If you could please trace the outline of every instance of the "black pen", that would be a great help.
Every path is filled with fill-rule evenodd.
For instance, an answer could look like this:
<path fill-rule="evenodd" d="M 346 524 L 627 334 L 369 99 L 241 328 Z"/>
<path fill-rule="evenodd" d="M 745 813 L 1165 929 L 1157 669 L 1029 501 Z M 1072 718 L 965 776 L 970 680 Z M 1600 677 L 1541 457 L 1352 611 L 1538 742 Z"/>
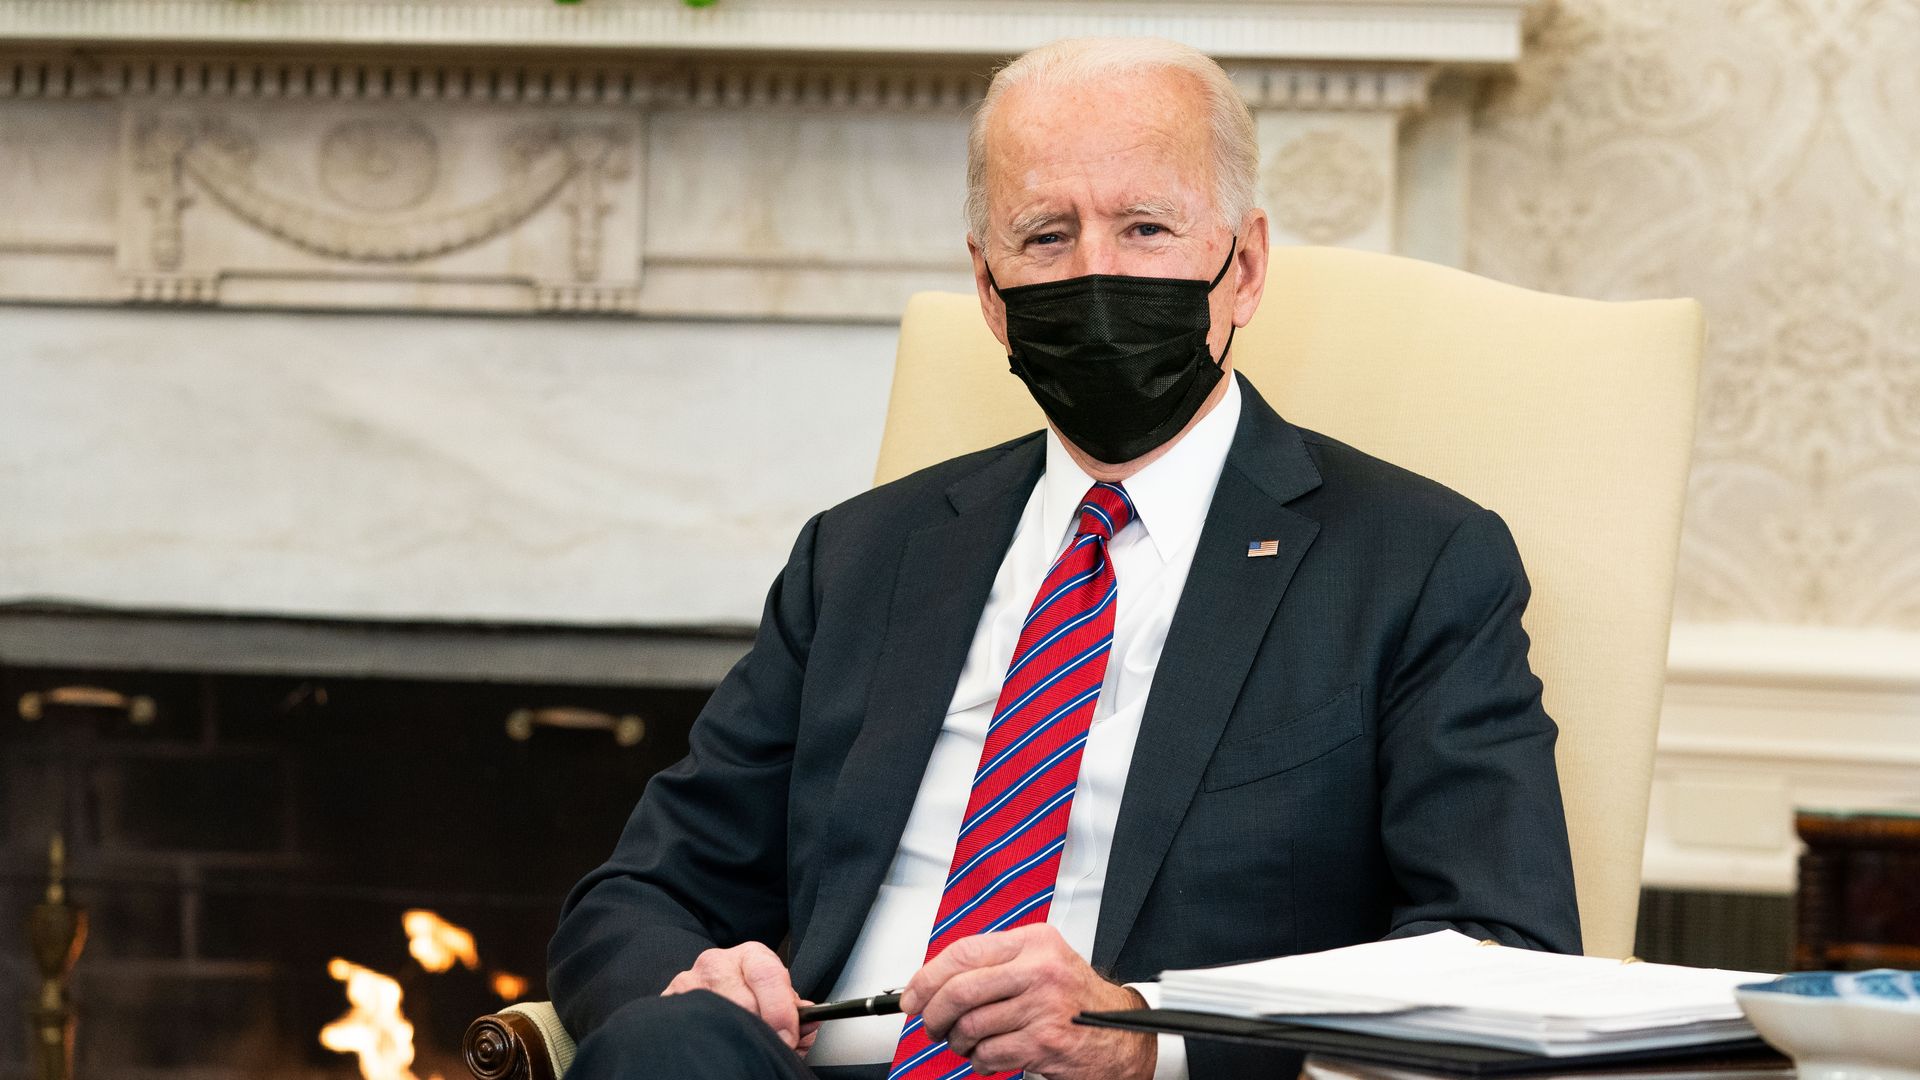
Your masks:
<path fill-rule="evenodd" d="M 902 992 L 897 990 L 864 998 L 804 1006 L 799 1009 L 799 1021 L 803 1023 L 868 1016 L 899 1014 Z"/>

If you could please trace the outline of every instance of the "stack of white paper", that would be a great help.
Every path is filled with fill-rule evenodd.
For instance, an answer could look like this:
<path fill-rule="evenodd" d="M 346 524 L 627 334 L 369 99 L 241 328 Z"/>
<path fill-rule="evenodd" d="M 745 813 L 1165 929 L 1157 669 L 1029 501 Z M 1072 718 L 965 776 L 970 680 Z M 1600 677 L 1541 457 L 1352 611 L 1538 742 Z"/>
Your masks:
<path fill-rule="evenodd" d="M 1627 1074 L 1606 1069 L 1599 1075 L 1626 1077 L 1636 1080 L 1758 1080 L 1778 1080 L 1791 1074 L 1781 1064 L 1725 1065 L 1715 1063 L 1708 1072 L 1698 1061 L 1689 1059 L 1661 1065 L 1635 1064 Z M 1457 1080 L 1457 1075 L 1426 1069 L 1400 1067 L 1315 1055 L 1306 1059 L 1300 1075 L 1302 1080 Z M 1593 1068 L 1576 1058 L 1567 1059 L 1563 1068 L 1539 1072 L 1528 1070 L 1525 1080 L 1596 1080 Z"/>
<path fill-rule="evenodd" d="M 1502 1047 L 1551 1056 L 1668 1048 L 1753 1037 L 1732 992 L 1737 985 L 1771 979 L 1772 975 L 1561 955 L 1486 945 L 1453 931 L 1226 967 L 1166 972 L 1161 976 L 1161 1008 L 1257 1017 L 1403 1038 Z"/>

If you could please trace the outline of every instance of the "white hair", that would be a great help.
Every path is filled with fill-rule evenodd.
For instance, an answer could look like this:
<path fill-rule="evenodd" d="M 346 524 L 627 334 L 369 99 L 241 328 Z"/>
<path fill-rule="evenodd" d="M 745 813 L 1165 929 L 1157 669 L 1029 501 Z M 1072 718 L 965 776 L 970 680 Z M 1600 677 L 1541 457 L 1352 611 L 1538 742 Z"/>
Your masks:
<path fill-rule="evenodd" d="M 972 235 L 983 243 L 987 235 L 986 132 L 991 116 L 1005 94 L 1017 86 L 1032 85 L 1061 88 L 1120 75 L 1160 71 L 1182 72 L 1196 78 L 1205 102 L 1211 137 L 1215 208 L 1229 228 L 1235 228 L 1256 204 L 1258 153 L 1253 117 L 1225 71 L 1212 59 L 1197 49 L 1164 38 L 1069 38 L 1041 46 L 1014 59 L 996 72 L 972 119 L 968 139 L 966 215 Z"/>

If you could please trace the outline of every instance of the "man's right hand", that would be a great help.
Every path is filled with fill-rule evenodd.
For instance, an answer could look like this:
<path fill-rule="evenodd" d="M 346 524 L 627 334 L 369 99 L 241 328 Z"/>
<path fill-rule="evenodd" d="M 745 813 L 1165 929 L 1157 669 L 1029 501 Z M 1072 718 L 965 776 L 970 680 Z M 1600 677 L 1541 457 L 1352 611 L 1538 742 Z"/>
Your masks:
<path fill-rule="evenodd" d="M 774 952 L 762 943 L 750 941 L 728 949 L 710 949 L 698 955 L 691 969 L 678 973 L 662 992 L 663 996 L 706 989 L 759 1016 L 789 1047 L 801 1052 L 811 1046 L 814 1024 L 803 1034 L 798 1019 L 798 1006 L 802 1003 L 793 989 L 788 971 Z"/>

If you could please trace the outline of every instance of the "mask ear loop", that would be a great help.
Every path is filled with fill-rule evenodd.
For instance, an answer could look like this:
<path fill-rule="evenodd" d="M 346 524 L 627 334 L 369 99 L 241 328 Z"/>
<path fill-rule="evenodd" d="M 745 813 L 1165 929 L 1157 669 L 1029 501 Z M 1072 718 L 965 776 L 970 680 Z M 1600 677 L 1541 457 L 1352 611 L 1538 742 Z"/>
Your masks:
<path fill-rule="evenodd" d="M 1209 295 L 1220 283 L 1231 266 L 1237 250 L 1237 233 L 1231 243 L 1229 253 L 1218 272 L 1209 285 L 1208 290 Z M 1216 361 L 1216 366 L 1224 367 L 1224 362 L 1230 350 L 1234 335 L 1237 330 L 1237 326 L 1230 327 L 1229 336 L 1223 347 L 1220 357 Z M 991 276 L 989 271 L 989 281 Z"/>
<path fill-rule="evenodd" d="M 1220 284 L 1231 265 L 1237 250 L 1237 233 L 1230 244 L 1230 250 L 1228 255 L 1217 273 L 1209 284 L 1208 289 L 1209 293 Z"/>

